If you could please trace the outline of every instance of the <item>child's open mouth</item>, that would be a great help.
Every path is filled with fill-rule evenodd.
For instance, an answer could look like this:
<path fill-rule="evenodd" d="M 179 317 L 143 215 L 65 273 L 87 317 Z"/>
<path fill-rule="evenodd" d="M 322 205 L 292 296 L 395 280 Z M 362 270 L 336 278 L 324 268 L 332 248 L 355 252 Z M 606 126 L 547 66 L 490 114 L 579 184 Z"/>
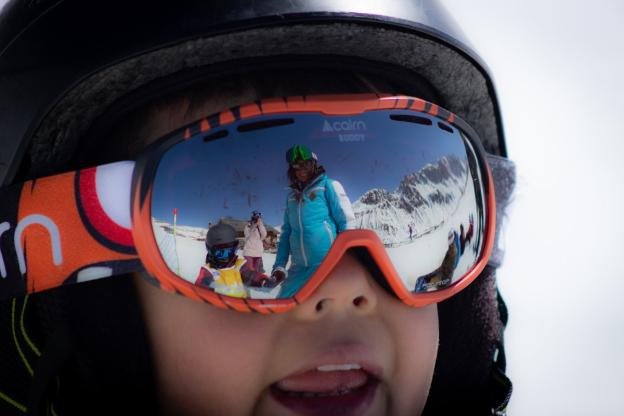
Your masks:
<path fill-rule="evenodd" d="M 357 364 L 341 364 L 339 365 L 325 365 L 297 374 L 292 375 L 279 381 L 271 386 L 271 394 L 274 399 L 284 406 L 296 413 L 304 415 L 342 415 L 353 416 L 363 414 L 374 399 L 379 380 Z"/>

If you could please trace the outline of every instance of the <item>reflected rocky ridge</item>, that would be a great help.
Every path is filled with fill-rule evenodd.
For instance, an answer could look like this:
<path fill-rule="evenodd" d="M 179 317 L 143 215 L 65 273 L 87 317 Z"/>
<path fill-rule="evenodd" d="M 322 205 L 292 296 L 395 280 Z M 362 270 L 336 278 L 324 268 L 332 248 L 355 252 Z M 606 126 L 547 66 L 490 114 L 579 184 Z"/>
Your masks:
<path fill-rule="evenodd" d="M 359 229 L 369 229 L 375 231 L 385 245 L 389 247 L 410 242 L 410 236 L 408 224 L 412 224 L 413 229 L 412 238 L 416 238 L 437 228 L 454 213 L 458 201 L 464 194 L 468 177 L 467 162 L 452 156 L 445 156 L 435 163 L 428 164 L 417 172 L 405 176 L 395 191 L 378 188 L 369 190 L 352 204 L 356 219 L 354 226 Z"/>

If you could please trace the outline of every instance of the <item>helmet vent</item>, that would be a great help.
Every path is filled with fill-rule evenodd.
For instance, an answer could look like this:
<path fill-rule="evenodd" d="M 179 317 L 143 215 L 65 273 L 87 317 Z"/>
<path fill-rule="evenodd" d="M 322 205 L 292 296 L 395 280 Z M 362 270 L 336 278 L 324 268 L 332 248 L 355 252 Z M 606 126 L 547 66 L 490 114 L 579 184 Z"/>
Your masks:
<path fill-rule="evenodd" d="M 206 136 L 203 138 L 204 142 L 214 141 L 215 140 L 226 137 L 229 134 L 227 130 L 223 130 L 216 132 Z"/>
<path fill-rule="evenodd" d="M 395 114 L 397 115 L 391 115 L 389 116 L 391 120 L 398 121 L 407 122 L 424 125 L 432 125 L 432 121 L 426 117 L 422 117 L 413 115 Z"/>
<path fill-rule="evenodd" d="M 450 133 L 453 133 L 453 129 L 449 126 L 441 122 L 437 122 L 438 126 L 440 129 Z"/>
<path fill-rule="evenodd" d="M 294 123 L 294 119 L 290 118 L 285 118 L 283 119 L 277 119 L 267 120 L 250 123 L 244 124 L 237 127 L 237 130 L 242 133 L 251 131 L 256 130 L 275 127 L 292 124 Z"/>

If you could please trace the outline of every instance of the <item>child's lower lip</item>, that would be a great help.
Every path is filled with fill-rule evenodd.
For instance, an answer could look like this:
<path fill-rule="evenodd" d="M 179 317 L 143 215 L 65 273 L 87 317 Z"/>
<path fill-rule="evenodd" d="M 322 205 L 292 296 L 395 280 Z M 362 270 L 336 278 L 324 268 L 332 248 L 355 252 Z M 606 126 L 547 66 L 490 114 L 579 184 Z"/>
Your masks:
<path fill-rule="evenodd" d="M 270 394 L 277 402 L 298 414 L 306 416 L 332 416 L 336 415 L 345 416 L 354 416 L 363 414 L 369 407 L 372 403 L 376 393 L 380 381 L 370 376 L 366 383 L 359 388 L 343 394 L 339 394 L 335 396 L 317 396 L 307 397 L 298 394 L 294 394 L 281 390 L 275 386 L 270 387 Z"/>

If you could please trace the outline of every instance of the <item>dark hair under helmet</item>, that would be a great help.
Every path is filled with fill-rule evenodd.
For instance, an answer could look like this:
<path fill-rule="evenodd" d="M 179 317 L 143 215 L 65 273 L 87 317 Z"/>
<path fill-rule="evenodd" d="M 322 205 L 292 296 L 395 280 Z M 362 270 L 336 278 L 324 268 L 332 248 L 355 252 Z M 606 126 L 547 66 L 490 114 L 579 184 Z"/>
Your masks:
<path fill-rule="evenodd" d="M 159 97 L 207 80 L 258 78 L 259 95 L 282 93 L 262 86 L 266 75 L 326 71 L 361 74 L 386 81 L 399 93 L 419 95 L 457 114 L 477 131 L 487 152 L 506 158 L 505 142 L 496 92 L 488 69 L 437 0 L 398 0 L 370 2 L 303 0 L 252 0 L 155 2 L 108 0 L 80 1 L 76 0 L 52 1 L 9 0 L 0 12 L 0 186 L 92 164 L 110 162 L 127 154 L 99 152 L 109 138 L 97 136 L 126 115 Z M 120 277 L 61 288 L 0 304 L 0 414 L 76 414 L 155 413 L 157 404 L 149 345 L 132 279 Z M 490 264 L 477 280 L 459 294 L 439 304 L 440 346 L 426 414 L 447 414 L 459 408 L 462 414 L 503 414 L 512 388 L 504 373 L 503 331 L 507 313 L 496 287 L 495 272 L 503 257 L 497 243 Z M 514 172 L 490 162 L 495 184 L 498 214 L 503 214 L 514 184 Z M 376 267 L 363 251 L 358 254 L 374 273 Z M 337 83 L 332 92 L 353 92 Z M 499 231 L 503 215 L 496 220 Z M 358 82 L 374 90 L 365 80 Z"/>

